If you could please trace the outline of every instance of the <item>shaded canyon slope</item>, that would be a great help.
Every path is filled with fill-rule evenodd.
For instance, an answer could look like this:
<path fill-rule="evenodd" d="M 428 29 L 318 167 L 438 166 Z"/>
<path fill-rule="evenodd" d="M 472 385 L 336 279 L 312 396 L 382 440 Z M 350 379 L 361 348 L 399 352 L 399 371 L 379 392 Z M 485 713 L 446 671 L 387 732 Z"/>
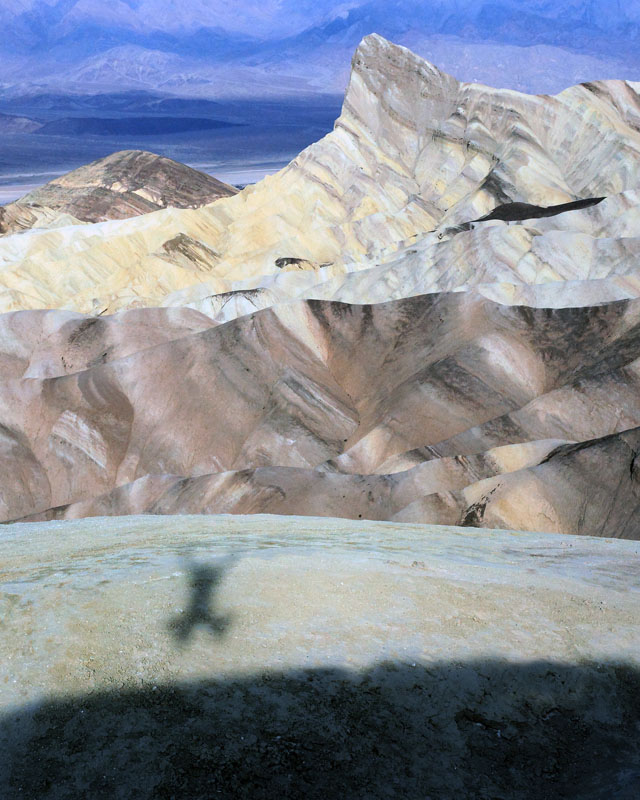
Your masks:
<path fill-rule="evenodd" d="M 574 87 L 554 97 L 526 95 L 459 82 L 412 54 L 375 36 L 366 37 L 354 58 L 351 80 L 337 128 L 278 173 L 236 195 L 197 209 L 168 208 L 133 218 L 10 234 L 0 239 L 0 365 L 0 518 L 5 521 L 130 514 L 252 513 L 297 514 L 526 530 L 640 539 L 640 129 L 639 86 L 618 80 Z"/>
<path fill-rule="evenodd" d="M 0 236 L 32 228 L 45 228 L 81 222 L 95 222 L 133 217 L 168 207 L 194 208 L 237 193 L 237 189 L 211 176 L 172 160 L 146 151 L 124 150 L 100 159 L 53 180 L 16 201 L 0 208 Z"/>
<path fill-rule="evenodd" d="M 349 305 L 315 300 L 284 304 L 218 326 L 195 310 L 143 309 L 105 318 L 84 318 L 51 311 L 38 323 L 52 332 L 41 339 L 28 338 L 38 311 L 5 316 L 2 387 L 2 519 L 44 519 L 126 513 L 280 513 L 527 529 L 637 538 L 640 521 L 640 476 L 635 459 L 640 449 L 640 301 L 621 301 L 589 308 L 545 309 L 501 305 L 473 293 L 441 293 L 374 305 Z"/>

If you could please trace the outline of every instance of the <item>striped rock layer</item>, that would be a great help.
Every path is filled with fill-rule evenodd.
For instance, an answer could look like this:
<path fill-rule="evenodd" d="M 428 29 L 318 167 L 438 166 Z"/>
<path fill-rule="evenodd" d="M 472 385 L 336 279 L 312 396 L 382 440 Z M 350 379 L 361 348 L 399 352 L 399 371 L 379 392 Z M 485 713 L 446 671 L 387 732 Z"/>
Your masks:
<path fill-rule="evenodd" d="M 128 219 L 31 230 L 0 238 L 0 413 L 0 518 L 38 520 L 126 514 L 259 513 L 298 514 L 640 538 L 640 484 L 636 460 L 640 445 L 640 106 L 639 85 L 613 80 L 573 87 L 555 96 L 530 96 L 457 81 L 404 49 L 371 35 L 357 49 L 344 107 L 333 132 L 303 152 L 283 171 L 236 195 L 196 209 L 170 208 Z"/>

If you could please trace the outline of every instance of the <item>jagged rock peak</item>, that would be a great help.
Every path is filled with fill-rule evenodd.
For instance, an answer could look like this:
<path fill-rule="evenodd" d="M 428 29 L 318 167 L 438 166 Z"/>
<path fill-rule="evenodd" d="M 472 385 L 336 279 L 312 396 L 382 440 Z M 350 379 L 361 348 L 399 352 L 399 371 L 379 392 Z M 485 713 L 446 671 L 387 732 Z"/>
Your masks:
<path fill-rule="evenodd" d="M 333 280 L 312 296 L 354 302 L 385 301 L 392 289 L 396 298 L 423 291 L 460 289 L 478 282 L 532 284 L 564 279 L 583 280 L 596 274 L 584 266 L 599 261 L 598 278 L 609 279 L 614 264 L 619 275 L 626 274 L 633 259 L 617 253 L 630 248 L 622 243 L 594 244 L 593 257 L 576 259 L 585 249 L 568 235 L 611 240 L 637 238 L 635 189 L 640 185 L 640 100 L 632 85 L 618 80 L 573 87 L 554 97 L 528 95 L 456 80 L 409 51 L 373 34 L 358 47 L 344 107 L 334 131 L 304 151 L 284 169 L 242 193 L 197 210 L 168 209 L 153 217 L 103 225 L 99 239 L 85 226 L 8 238 L 0 243 L 0 309 L 67 307 L 84 312 L 147 305 L 200 302 L 198 298 L 269 287 L 271 301 L 284 289 L 298 297 L 305 276 L 289 281 L 281 265 L 296 265 L 296 272 L 311 271 L 309 286 Z M 480 223 L 478 235 L 468 229 L 469 238 L 456 235 L 472 220 L 488 219 L 495 209 L 516 203 L 546 209 L 607 197 L 592 210 L 574 210 L 544 227 L 545 239 L 528 232 L 486 231 L 496 218 Z M 335 281 L 356 270 L 381 267 L 388 275 L 351 283 L 346 297 Z M 557 236 L 550 228 L 566 230 L 563 261 L 546 255 L 545 245 L 558 248 Z M 626 280 L 607 291 L 609 300 L 636 295 L 635 286 Z M 75 277 L 68 285 L 49 278 L 62 272 Z M 207 272 L 207 286 L 198 288 L 194 272 Z M 35 263 L 46 257 L 48 274 L 43 278 Z M 87 269 L 89 250 L 92 264 L 105 266 L 103 270 Z M 60 248 L 60 238 L 73 240 L 73 246 Z M 140 203 L 139 192 L 123 196 Z M 529 291 L 516 293 L 538 303 Z M 114 273 L 114 261 L 128 266 Z M 406 262 L 401 270 L 393 253 Z M 506 296 L 500 287 L 491 296 Z M 598 254 L 606 250 L 606 265 Z"/>
<path fill-rule="evenodd" d="M 414 71 L 418 73 L 423 80 L 443 80 L 457 85 L 461 84 L 456 78 L 441 70 L 437 66 L 405 47 L 393 43 L 376 33 L 373 33 L 364 37 L 356 50 L 352 59 L 352 78 L 354 72 L 377 72 L 387 76 L 395 70 L 402 71 L 404 79 L 408 77 L 407 72 Z"/>
<path fill-rule="evenodd" d="M 363 39 L 353 57 L 351 74 L 343 109 L 343 118 L 351 112 L 370 128 L 371 133 L 376 134 L 381 132 L 374 122 L 387 115 L 412 127 L 428 124 L 429 120 L 442 117 L 450 108 L 452 99 L 456 97 L 460 84 L 456 79 L 406 48 L 393 44 L 377 34 L 371 34 Z"/>
<path fill-rule="evenodd" d="M 635 188 L 640 182 L 640 100 L 636 85 L 623 81 L 602 81 L 571 87 L 555 96 L 533 95 L 471 83 L 463 83 L 408 50 L 374 34 L 363 39 L 354 56 L 353 67 L 342 114 L 336 126 L 355 137 L 364 137 L 394 162 L 383 166 L 417 181 L 415 194 L 427 201 L 426 209 L 438 219 L 454 205 L 470 207 L 470 190 L 478 176 L 485 178 L 478 187 L 493 198 L 493 205 L 515 201 L 551 205 L 582 198 L 607 195 Z M 474 204 L 479 208 L 486 204 L 482 198 Z"/>

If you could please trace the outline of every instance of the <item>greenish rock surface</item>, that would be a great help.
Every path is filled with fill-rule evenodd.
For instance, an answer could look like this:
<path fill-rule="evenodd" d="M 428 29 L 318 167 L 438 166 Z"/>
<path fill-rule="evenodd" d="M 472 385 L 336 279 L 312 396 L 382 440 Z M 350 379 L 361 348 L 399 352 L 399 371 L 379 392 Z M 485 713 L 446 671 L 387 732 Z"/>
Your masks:
<path fill-rule="evenodd" d="M 76 521 L 9 525 L 0 529 L 1 625 L 0 797 L 15 798 L 404 797 L 439 798 L 637 798 L 640 779 L 640 628 L 639 624 L 640 543 L 632 541 L 315 518 L 216 516 L 96 518 Z"/>

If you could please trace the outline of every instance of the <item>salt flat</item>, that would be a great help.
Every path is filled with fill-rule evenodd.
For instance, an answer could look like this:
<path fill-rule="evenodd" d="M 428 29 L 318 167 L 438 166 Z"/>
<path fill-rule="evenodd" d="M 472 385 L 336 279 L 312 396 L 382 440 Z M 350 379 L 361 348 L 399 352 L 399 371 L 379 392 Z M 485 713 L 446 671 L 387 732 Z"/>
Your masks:
<path fill-rule="evenodd" d="M 26 193 L 38 188 L 49 178 L 45 177 L 39 182 L 32 181 L 27 183 L 8 183 L 0 186 L 0 205 L 3 205 L 12 202 L 22 196 Z"/>

